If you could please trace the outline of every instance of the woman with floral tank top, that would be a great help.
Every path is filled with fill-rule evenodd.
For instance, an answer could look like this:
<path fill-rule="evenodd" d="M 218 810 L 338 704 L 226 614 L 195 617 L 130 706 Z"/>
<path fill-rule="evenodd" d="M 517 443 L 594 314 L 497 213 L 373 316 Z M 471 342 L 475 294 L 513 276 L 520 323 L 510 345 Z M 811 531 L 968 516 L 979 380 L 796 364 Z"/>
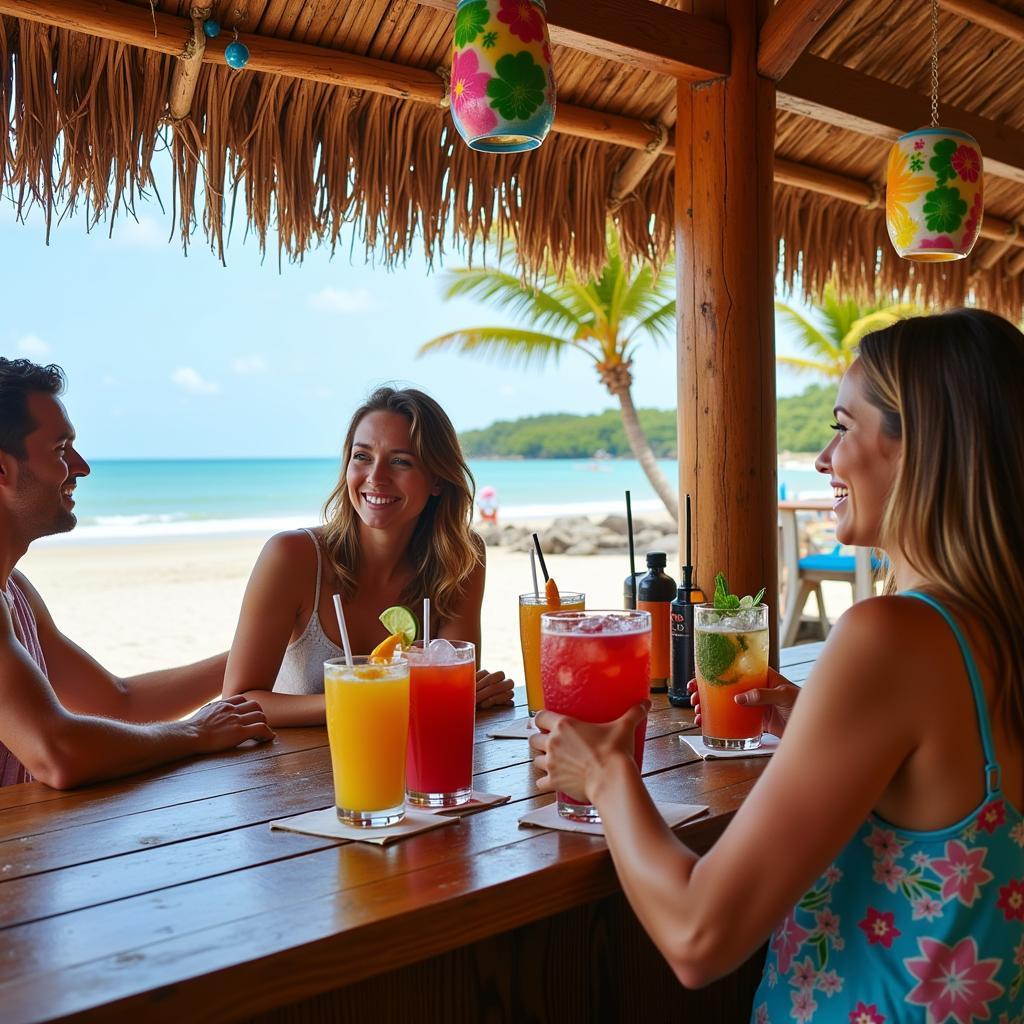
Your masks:
<path fill-rule="evenodd" d="M 632 735 L 645 710 L 641 705 L 610 725 L 589 725 L 547 712 L 537 715 L 543 734 L 532 740 L 543 788 L 564 790 L 598 805 L 615 866 L 635 911 L 684 985 L 699 986 L 727 973 L 769 941 L 764 973 L 750 1012 L 755 1024 L 796 1021 L 820 1024 L 967 1023 L 1024 1024 L 1024 538 L 1024 413 L 1017 393 L 1024 378 L 1024 335 L 1001 317 L 973 309 L 902 321 L 862 339 L 859 357 L 842 380 L 835 409 L 835 437 L 816 462 L 835 490 L 836 537 L 843 543 L 885 549 L 891 569 L 884 596 L 857 603 L 837 622 L 802 692 L 773 673 L 768 688 L 735 699 L 765 706 L 765 727 L 785 737 L 755 787 L 711 851 L 700 858 L 679 843 L 656 812 L 631 758 Z"/>

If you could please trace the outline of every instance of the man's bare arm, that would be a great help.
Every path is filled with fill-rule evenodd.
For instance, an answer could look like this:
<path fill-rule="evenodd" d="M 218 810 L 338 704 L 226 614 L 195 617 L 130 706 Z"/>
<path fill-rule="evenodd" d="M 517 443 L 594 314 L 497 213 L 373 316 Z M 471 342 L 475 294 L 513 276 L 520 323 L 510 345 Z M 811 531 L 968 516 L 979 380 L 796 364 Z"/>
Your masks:
<path fill-rule="evenodd" d="M 188 665 L 122 678 L 111 673 L 58 629 L 40 595 L 22 574 L 16 573 L 17 581 L 32 607 L 47 666 L 49 681 L 63 706 L 69 711 L 118 719 L 130 722 L 154 722 L 180 718 L 218 696 L 221 692 L 227 652 Z"/>
<path fill-rule="evenodd" d="M 253 702 L 238 698 L 205 707 L 192 720 L 151 725 L 136 725 L 99 717 L 73 714 L 63 707 L 48 681 L 16 637 L 7 604 L 0 602 L 0 706 L 5 710 L 0 719 L 0 739 L 36 779 L 59 789 L 129 774 L 187 756 L 227 749 L 249 739 L 267 740 L 273 737 L 261 709 Z"/>

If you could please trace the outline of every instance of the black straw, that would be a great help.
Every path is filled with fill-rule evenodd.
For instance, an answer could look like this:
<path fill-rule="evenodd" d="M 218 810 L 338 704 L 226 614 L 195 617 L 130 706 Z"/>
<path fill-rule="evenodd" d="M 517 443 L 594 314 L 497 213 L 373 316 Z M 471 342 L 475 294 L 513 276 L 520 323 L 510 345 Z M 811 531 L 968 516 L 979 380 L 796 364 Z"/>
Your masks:
<path fill-rule="evenodd" d="M 633 524 L 631 506 L 631 492 L 627 489 L 625 492 L 628 544 L 630 571 L 631 580 L 635 581 L 636 576 L 635 563 Z"/>
<path fill-rule="evenodd" d="M 549 576 L 540 543 L 539 538 L 537 533 L 533 533 L 532 535 L 537 555 L 544 579 L 545 583 L 549 581 Z"/>
<path fill-rule="evenodd" d="M 691 520 L 691 496 L 687 493 L 685 497 L 685 544 L 686 560 L 683 566 L 683 584 L 688 593 L 692 585 L 692 570 L 693 572 L 691 543 L 692 539 Z"/>

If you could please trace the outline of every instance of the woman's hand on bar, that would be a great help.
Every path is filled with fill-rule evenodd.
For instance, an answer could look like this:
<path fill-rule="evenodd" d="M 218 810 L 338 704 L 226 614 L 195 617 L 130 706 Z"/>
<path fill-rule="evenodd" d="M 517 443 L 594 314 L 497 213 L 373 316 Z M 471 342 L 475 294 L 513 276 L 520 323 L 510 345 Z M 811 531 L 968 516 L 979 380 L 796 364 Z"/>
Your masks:
<path fill-rule="evenodd" d="M 508 678 L 500 671 L 491 672 L 485 669 L 479 669 L 476 675 L 476 706 L 482 708 L 496 706 L 513 704 L 513 695 L 514 681 Z"/>
<path fill-rule="evenodd" d="M 763 730 L 778 737 L 782 736 L 796 700 L 800 692 L 799 688 L 769 666 L 766 687 L 753 689 L 735 696 L 736 703 L 749 706 L 758 705 L 764 706 Z M 686 686 L 695 712 L 695 724 L 699 726 L 702 722 L 696 679 L 691 679 Z"/>
<path fill-rule="evenodd" d="M 531 735 L 529 743 L 535 753 L 534 764 L 541 776 L 537 783 L 539 791 L 561 791 L 578 800 L 593 801 L 593 791 L 600 782 L 604 769 L 618 758 L 627 759 L 635 768 L 634 747 L 636 729 L 645 719 L 651 703 L 645 702 L 631 708 L 619 718 L 607 724 L 591 724 L 547 710 L 538 712 L 535 723 L 539 731 Z"/>

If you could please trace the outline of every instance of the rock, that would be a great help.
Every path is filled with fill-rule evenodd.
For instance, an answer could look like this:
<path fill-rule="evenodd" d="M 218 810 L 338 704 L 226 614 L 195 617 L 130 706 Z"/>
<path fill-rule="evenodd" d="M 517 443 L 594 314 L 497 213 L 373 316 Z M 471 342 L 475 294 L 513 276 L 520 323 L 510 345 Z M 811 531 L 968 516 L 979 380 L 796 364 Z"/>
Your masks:
<path fill-rule="evenodd" d="M 576 538 L 559 530 L 552 529 L 546 531 L 541 541 L 541 545 L 545 554 L 561 554 L 565 552 L 578 541 Z"/>
<path fill-rule="evenodd" d="M 568 555 L 579 555 L 584 556 L 596 554 L 598 550 L 597 544 L 589 540 L 582 540 L 567 548 L 564 553 Z"/>
<path fill-rule="evenodd" d="M 476 531 L 487 547 L 491 547 L 501 545 L 505 539 L 504 533 L 495 524 L 481 524 L 476 527 Z"/>
<path fill-rule="evenodd" d="M 607 533 L 598 538 L 597 544 L 598 549 L 606 553 L 628 553 L 628 547 L 625 538 L 614 534 Z"/>
<path fill-rule="evenodd" d="M 583 516 L 569 516 L 556 518 L 549 529 L 562 533 L 567 536 L 579 539 L 599 536 L 601 531 L 599 527 Z M 542 534 L 542 544 L 544 539 Z"/>
<path fill-rule="evenodd" d="M 608 515 L 597 525 L 602 529 L 625 537 L 627 530 L 627 518 L 623 515 Z"/>

